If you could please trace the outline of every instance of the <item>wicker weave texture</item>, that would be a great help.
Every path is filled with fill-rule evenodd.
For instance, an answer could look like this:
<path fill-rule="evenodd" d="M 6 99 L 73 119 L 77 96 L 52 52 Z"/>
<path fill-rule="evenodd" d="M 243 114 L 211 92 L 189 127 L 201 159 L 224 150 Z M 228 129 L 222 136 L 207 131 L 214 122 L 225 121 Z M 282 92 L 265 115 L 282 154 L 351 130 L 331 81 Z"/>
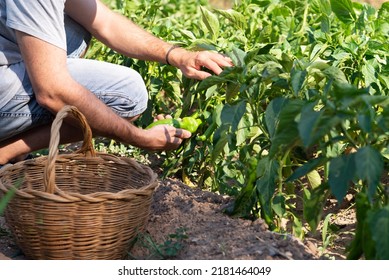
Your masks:
<path fill-rule="evenodd" d="M 95 153 L 91 144 L 91 134 L 85 120 L 74 107 L 66 106 L 57 116 L 52 126 L 60 126 L 62 122 L 58 118 L 64 119 L 69 112 L 83 121 L 85 139 L 80 153 L 58 155 L 57 149 L 59 138 L 50 144 L 48 156 L 25 161 L 5 167 L 0 171 L 0 193 L 5 194 L 10 191 L 16 192 L 6 209 L 5 214 L 6 221 L 16 239 L 17 244 L 28 258 L 35 259 L 122 259 L 126 257 L 130 242 L 138 232 L 143 230 L 148 219 L 153 192 L 158 185 L 157 176 L 150 168 L 128 158 L 121 158 L 111 155 Z M 55 128 L 52 132 L 52 140 L 55 133 Z"/>

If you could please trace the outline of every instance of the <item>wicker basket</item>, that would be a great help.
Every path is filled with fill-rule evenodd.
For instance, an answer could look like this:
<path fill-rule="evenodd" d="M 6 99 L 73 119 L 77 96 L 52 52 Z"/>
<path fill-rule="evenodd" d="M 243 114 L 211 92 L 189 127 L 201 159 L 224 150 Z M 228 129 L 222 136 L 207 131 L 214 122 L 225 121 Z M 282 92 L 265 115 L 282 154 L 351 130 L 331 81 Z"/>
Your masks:
<path fill-rule="evenodd" d="M 28 258 L 35 259 L 122 259 L 126 257 L 131 240 L 143 229 L 148 219 L 152 196 L 158 183 L 156 174 L 148 167 L 140 164 L 133 160 L 105 154 L 96 154 L 93 148 L 91 131 L 84 117 L 75 107 L 65 106 L 57 115 L 52 126 L 49 150 L 49 155 L 7 166 L 0 170 L 0 197 L 9 191 L 14 192 L 14 196 L 9 203 L 5 211 L 5 219 L 16 240 L 17 244 Z M 84 138 L 83 145 L 79 152 L 72 154 L 58 154 L 59 130 L 63 120 L 69 113 L 79 120 L 84 131 Z"/>

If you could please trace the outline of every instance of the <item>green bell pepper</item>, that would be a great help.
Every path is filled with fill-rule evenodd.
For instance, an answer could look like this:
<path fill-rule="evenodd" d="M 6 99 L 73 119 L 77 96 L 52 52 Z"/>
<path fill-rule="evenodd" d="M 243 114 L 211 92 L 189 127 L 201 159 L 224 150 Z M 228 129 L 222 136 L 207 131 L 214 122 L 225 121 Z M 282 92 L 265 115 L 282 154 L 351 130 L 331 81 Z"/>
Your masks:
<path fill-rule="evenodd" d="M 147 126 L 146 129 L 149 129 L 157 125 L 171 125 L 177 128 L 179 128 L 187 130 L 192 133 L 195 133 L 202 122 L 200 119 L 198 119 L 191 117 L 185 117 L 181 119 L 164 119 L 156 121 Z"/>

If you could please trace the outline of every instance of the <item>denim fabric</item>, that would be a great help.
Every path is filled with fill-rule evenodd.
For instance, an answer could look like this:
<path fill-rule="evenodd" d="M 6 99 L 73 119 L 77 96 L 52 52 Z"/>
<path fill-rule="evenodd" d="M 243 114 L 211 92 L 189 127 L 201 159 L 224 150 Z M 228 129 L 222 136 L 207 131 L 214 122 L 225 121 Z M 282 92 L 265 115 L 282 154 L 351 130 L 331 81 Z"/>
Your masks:
<path fill-rule="evenodd" d="M 138 115 L 146 110 L 148 99 L 148 94 L 143 79 L 137 72 L 130 68 L 99 61 L 84 59 L 78 57 L 85 52 L 91 38 L 90 34 L 83 28 L 67 17 L 65 19 L 67 40 L 68 60 L 68 69 L 72 77 L 79 83 L 88 89 L 93 93 L 103 102 L 119 115 L 126 118 Z M 4 140 L 29 129 L 45 124 L 51 123 L 53 117 L 51 113 L 39 105 L 35 98 L 32 87 L 27 74 L 26 73 L 22 82 L 18 81 L 20 85 L 18 92 L 13 97 L 10 101 L 5 104 L 0 104 L 0 141 Z"/>

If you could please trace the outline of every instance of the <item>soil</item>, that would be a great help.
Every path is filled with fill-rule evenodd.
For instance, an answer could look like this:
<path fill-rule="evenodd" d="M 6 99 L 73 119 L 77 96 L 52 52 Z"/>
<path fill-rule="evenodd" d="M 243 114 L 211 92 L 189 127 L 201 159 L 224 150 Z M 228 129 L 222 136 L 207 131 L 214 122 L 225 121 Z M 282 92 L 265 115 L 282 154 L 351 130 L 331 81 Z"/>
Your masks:
<path fill-rule="evenodd" d="M 200 190 L 191 188 L 176 180 L 167 179 L 161 182 L 160 186 L 156 191 L 147 233 L 153 238 L 157 244 L 166 244 L 168 234 L 175 234 L 179 237 L 170 241 L 183 248 L 172 253 L 176 253 L 169 258 L 186 260 L 197 259 L 299 259 L 313 259 L 318 258 L 317 251 L 292 236 L 279 234 L 269 231 L 266 224 L 261 220 L 252 221 L 231 218 L 223 213 L 223 209 L 231 203 L 231 198 Z M 154 258 L 163 257 L 163 249 L 161 254 L 157 255 L 151 250 L 142 248 L 140 242 L 131 253 L 137 258 Z M 180 239 L 180 234 L 186 237 Z M 171 249 L 171 245 L 166 249 Z"/>
<path fill-rule="evenodd" d="M 338 225 L 340 229 L 333 237 L 338 237 L 330 243 L 327 250 L 322 250 L 321 236 L 319 232 L 315 235 L 307 236 L 302 241 L 289 234 L 282 234 L 269 231 L 266 224 L 261 220 L 252 221 L 230 217 L 222 212 L 233 200 L 229 197 L 220 195 L 187 186 L 177 179 L 160 180 L 159 185 L 154 194 L 149 221 L 145 232 L 139 235 L 129 255 L 129 259 L 167 259 L 190 260 L 200 259 L 259 260 L 286 260 L 341 259 L 345 259 L 344 250 L 345 246 L 351 239 L 351 233 L 355 225 L 355 215 L 352 210 L 344 209 L 337 214 L 331 223 Z M 0 217 L 0 259 L 25 259 L 8 230 L 3 217 Z M 332 204 L 330 200 L 329 207 L 338 207 L 336 201 Z"/>

